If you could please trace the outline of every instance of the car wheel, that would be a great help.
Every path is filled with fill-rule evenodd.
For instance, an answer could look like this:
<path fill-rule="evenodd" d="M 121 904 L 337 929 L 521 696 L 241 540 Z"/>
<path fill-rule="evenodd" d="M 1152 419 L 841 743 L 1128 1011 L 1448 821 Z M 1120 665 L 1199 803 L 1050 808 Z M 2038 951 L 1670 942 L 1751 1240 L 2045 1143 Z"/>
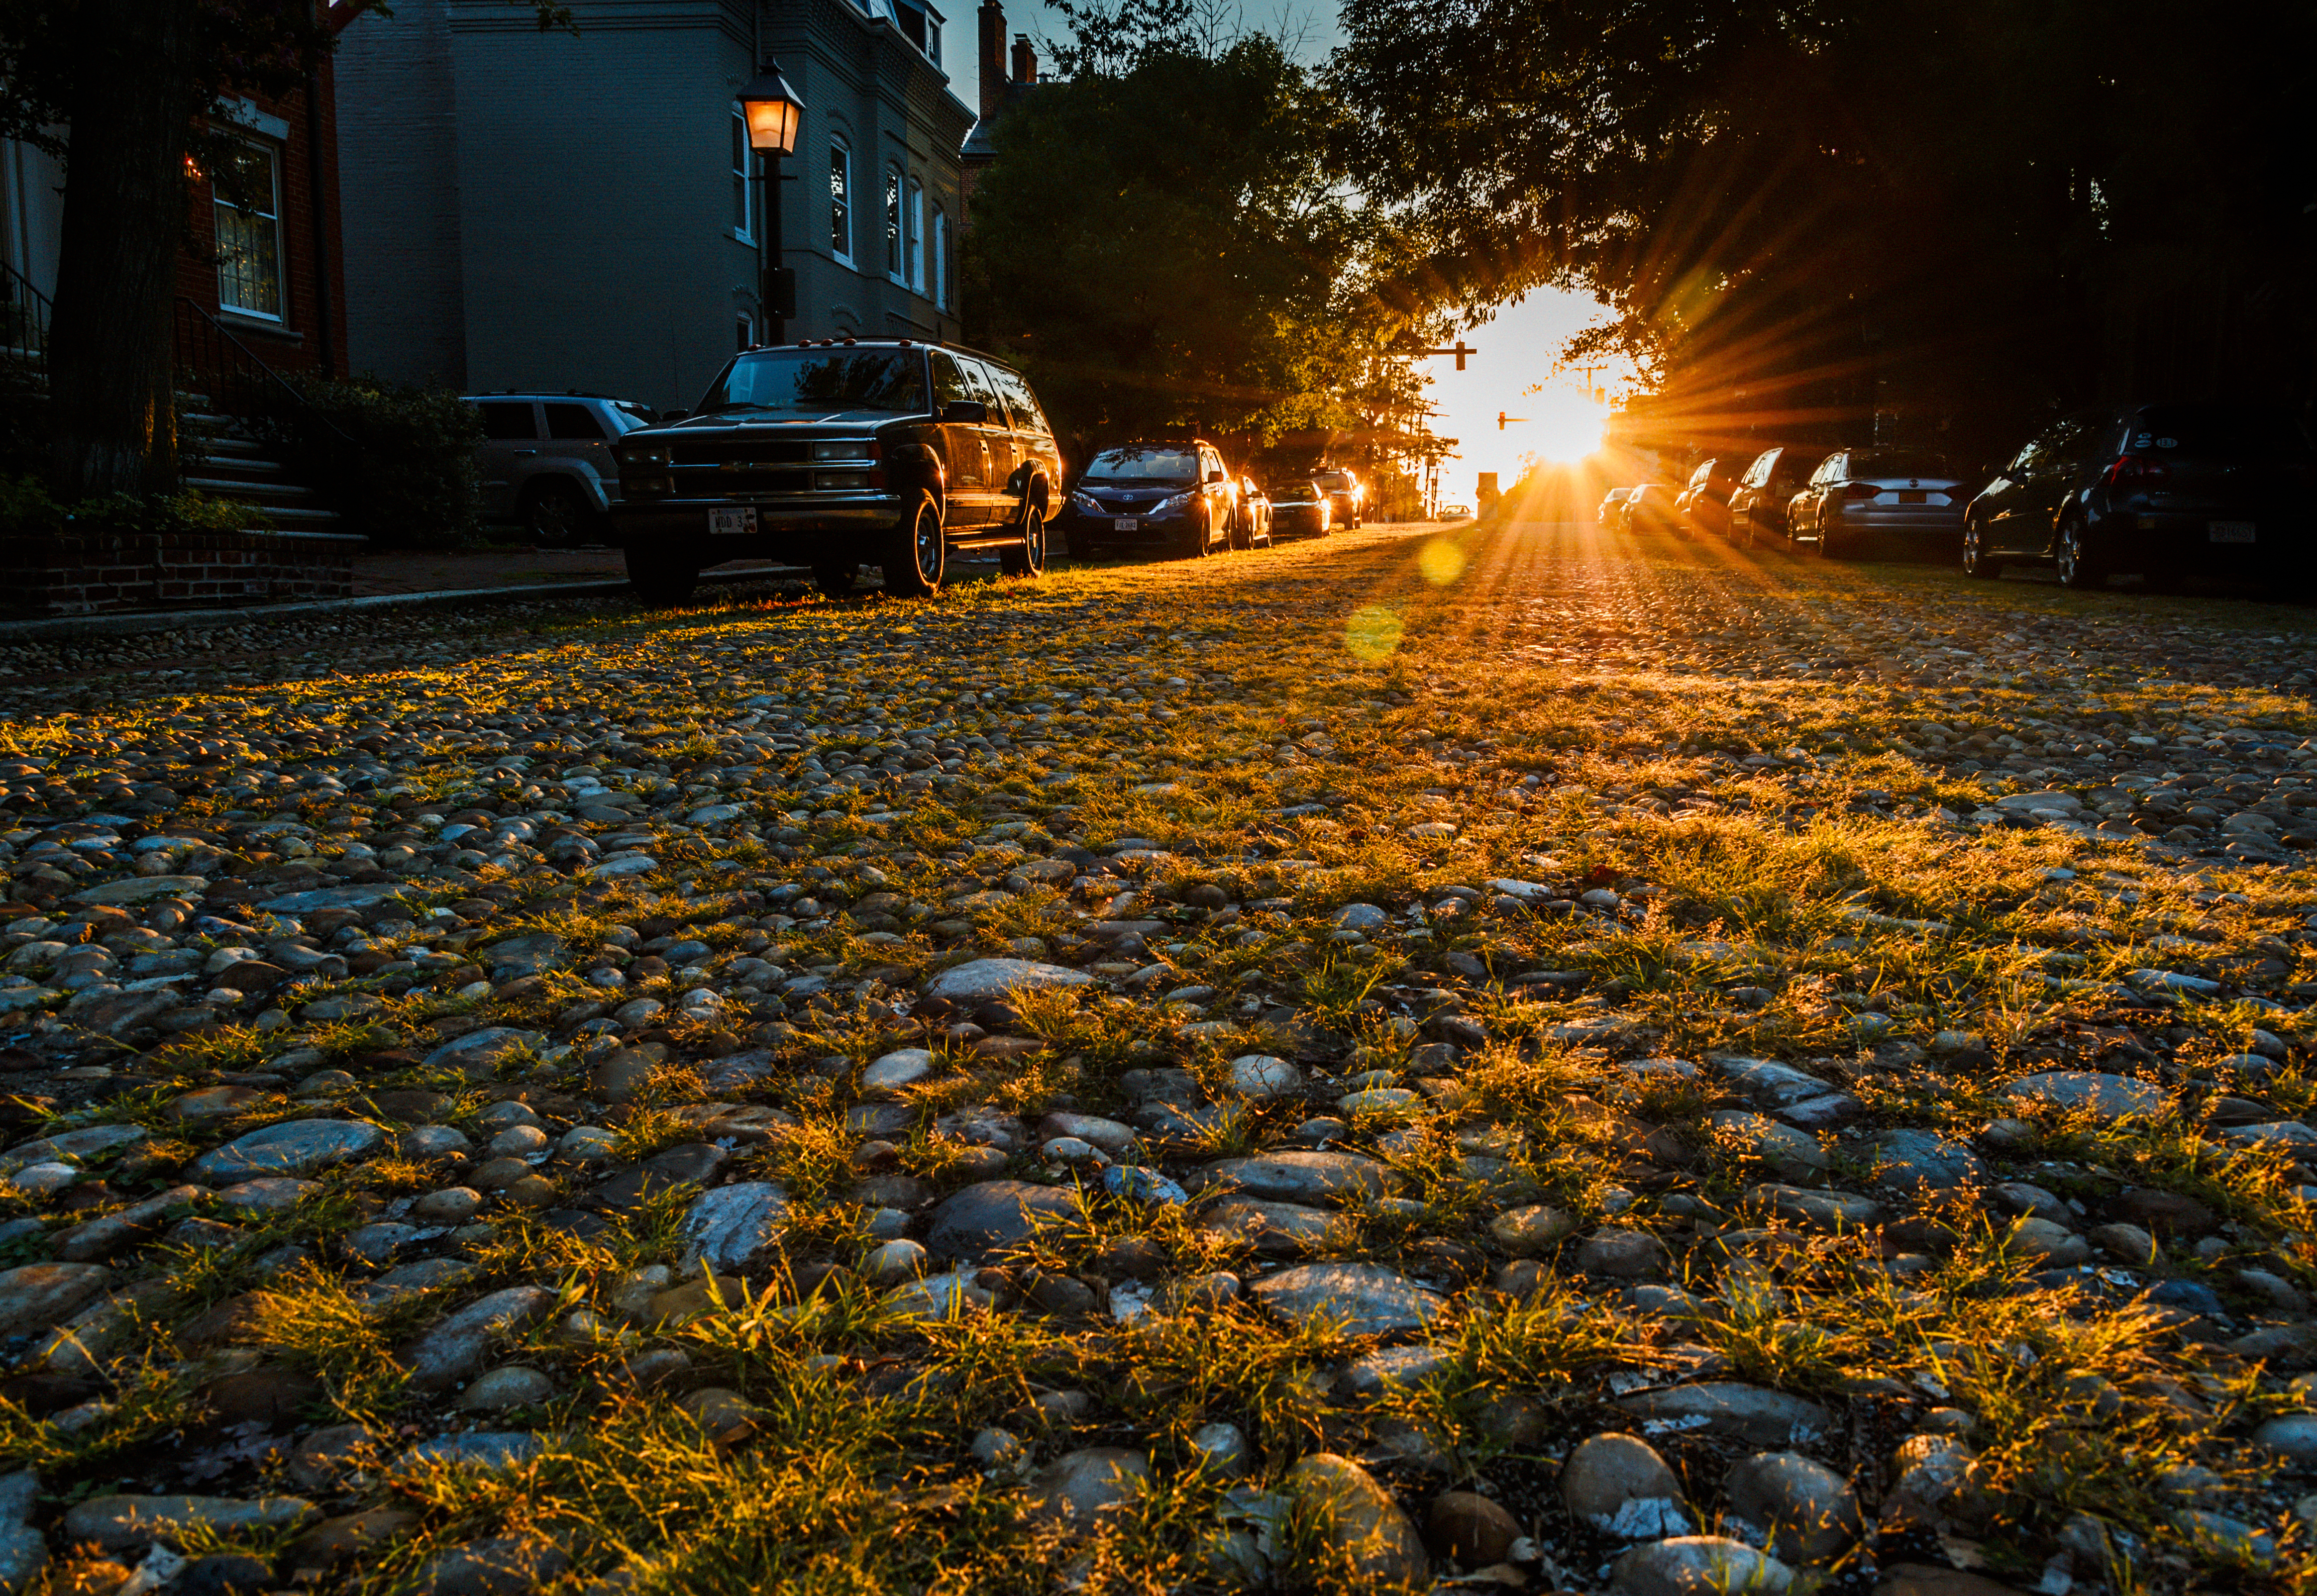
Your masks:
<path fill-rule="evenodd" d="M 631 586 L 644 603 L 658 606 L 674 606 L 686 602 L 694 591 L 705 552 L 695 546 L 679 542 L 631 545 L 625 549 L 625 561 Z"/>
<path fill-rule="evenodd" d="M 1187 523 L 1186 531 L 1176 543 L 1175 551 L 1179 557 L 1203 558 L 1209 555 L 1212 534 L 1212 522 L 1203 516 L 1194 516 Z"/>
<path fill-rule="evenodd" d="M 2089 537 L 2081 516 L 2071 516 L 2061 524 L 2056 539 L 2055 563 L 2060 582 L 2066 587 L 2080 590 L 2096 589 L 2105 584 L 2107 574 L 2105 565 L 2089 545 Z"/>
<path fill-rule="evenodd" d="M 886 593 L 896 597 L 924 598 L 937 593 L 945 576 L 946 540 L 940 509 L 930 495 L 921 495 L 913 508 L 899 520 L 888 536 L 889 541 L 882 565 Z"/>
<path fill-rule="evenodd" d="M 1850 558 L 1852 552 L 1851 539 L 1838 527 L 1829 527 L 1821 521 L 1818 536 L 1818 549 L 1822 557 L 1836 559 Z"/>
<path fill-rule="evenodd" d="M 1047 524 L 1042 513 L 1042 506 L 1028 502 L 1024 506 L 1018 547 L 1003 550 L 1000 557 L 1000 571 L 1009 577 L 1034 578 L 1042 575 L 1047 557 Z"/>
<path fill-rule="evenodd" d="M 581 541 L 594 520 L 581 494 L 572 484 L 552 477 L 537 482 L 525 491 L 523 511 L 523 522 L 536 543 L 547 547 L 570 547 Z"/>
<path fill-rule="evenodd" d="M 1230 550 L 1242 552 L 1251 549 L 1254 545 L 1252 527 L 1244 513 L 1232 516 L 1229 528 L 1227 545 Z"/>
<path fill-rule="evenodd" d="M 1978 579 L 1992 579 L 2000 575 L 2002 562 L 1989 556 L 1985 549 L 1983 534 L 1978 524 L 1966 525 L 1962 548 L 1962 566 L 1966 576 Z"/>

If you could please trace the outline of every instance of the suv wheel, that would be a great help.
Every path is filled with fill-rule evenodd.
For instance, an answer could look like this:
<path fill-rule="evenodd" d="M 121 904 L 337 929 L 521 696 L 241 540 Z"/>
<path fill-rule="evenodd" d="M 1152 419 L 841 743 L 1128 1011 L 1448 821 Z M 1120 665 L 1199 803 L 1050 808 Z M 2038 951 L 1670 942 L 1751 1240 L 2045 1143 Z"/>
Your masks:
<path fill-rule="evenodd" d="M 1962 565 L 1964 574 L 1969 577 L 1980 579 L 1992 579 L 2000 575 L 2003 562 L 1990 557 L 1985 551 L 1982 531 L 1976 523 L 1966 525 L 1962 549 Z"/>
<path fill-rule="evenodd" d="M 534 483 L 525 494 L 523 513 L 524 523 L 538 544 L 551 547 L 567 547 L 578 543 L 588 530 L 593 518 L 579 491 L 570 483 L 550 478 Z"/>
<path fill-rule="evenodd" d="M 2105 584 L 2107 574 L 2105 566 L 2090 550 L 2084 522 L 2080 515 L 2071 515 L 2062 524 L 2058 531 L 2055 561 L 2060 583 L 2069 588 L 2081 590 L 2098 588 Z"/>
<path fill-rule="evenodd" d="M 679 542 L 646 546 L 631 544 L 625 549 L 625 562 L 632 587 L 644 603 L 655 605 L 678 605 L 689 599 L 694 590 L 705 552 L 695 546 Z"/>
<path fill-rule="evenodd" d="M 1033 578 L 1042 575 L 1047 556 L 1047 524 L 1040 504 L 1027 501 L 1024 504 L 1018 547 L 1003 550 L 1000 556 L 1000 570 L 1006 576 Z"/>
<path fill-rule="evenodd" d="M 940 589 L 945 575 L 946 543 L 940 509 L 930 495 L 921 495 L 913 507 L 891 530 L 882 564 L 886 593 L 896 597 L 919 598 L 930 596 Z"/>
<path fill-rule="evenodd" d="M 812 566 L 813 580 L 818 590 L 826 597 L 838 599 L 853 596 L 861 590 L 858 562 L 831 562 L 818 563 Z"/>

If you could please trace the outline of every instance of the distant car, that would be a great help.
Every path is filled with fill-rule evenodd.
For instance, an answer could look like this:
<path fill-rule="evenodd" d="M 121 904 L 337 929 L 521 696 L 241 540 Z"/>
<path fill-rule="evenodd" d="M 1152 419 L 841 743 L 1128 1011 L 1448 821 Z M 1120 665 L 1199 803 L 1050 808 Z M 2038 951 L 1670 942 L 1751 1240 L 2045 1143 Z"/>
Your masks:
<path fill-rule="evenodd" d="M 1229 548 L 1235 517 L 1235 494 L 1217 446 L 1201 439 L 1132 442 L 1098 453 L 1067 497 L 1061 519 L 1072 553 L 1082 556 L 1123 548 L 1156 548 L 1180 557 L 1204 557 L 1219 540 Z"/>
<path fill-rule="evenodd" d="M 2031 441 L 1967 506 L 1962 557 L 1967 575 L 1991 578 L 2008 563 L 2050 563 L 2067 586 L 2088 589 L 2124 572 L 2260 574 L 2300 582 L 2309 575 L 2313 550 L 2312 476 L 2317 465 L 2309 437 L 2291 413 L 2279 406 L 2224 403 L 2171 403 L 2137 406 L 2062 416 Z"/>
<path fill-rule="evenodd" d="M 1618 511 L 1619 530 L 1631 533 L 1676 531 L 1675 492 L 1668 485 L 1649 483 L 1639 485 L 1629 490 Z"/>
<path fill-rule="evenodd" d="M 1460 521 L 1472 519 L 1473 513 L 1469 506 L 1459 504 L 1447 505 L 1442 508 L 1440 514 L 1443 521 Z"/>
<path fill-rule="evenodd" d="M 1717 457 L 1700 461 L 1673 504 L 1677 529 L 1711 531 L 1726 536 L 1730 532 L 1729 503 L 1736 486 L 1733 461 Z"/>
<path fill-rule="evenodd" d="M 1729 530 L 1731 539 L 1751 547 L 1772 541 L 1792 542 L 1793 533 L 1787 514 L 1789 504 L 1811 475 L 1811 462 L 1817 458 L 1792 446 L 1767 449 L 1755 458 L 1739 481 L 1728 502 Z"/>
<path fill-rule="evenodd" d="M 1262 488 L 1252 477 L 1242 476 L 1238 480 L 1237 515 L 1232 532 L 1232 548 L 1241 549 L 1272 546 L 1274 539 L 1274 513 L 1271 502 Z"/>
<path fill-rule="evenodd" d="M 1620 523 L 1620 511 L 1631 489 L 1614 487 L 1608 490 L 1597 512 L 1597 521 L 1601 526 L 1614 528 Z"/>
<path fill-rule="evenodd" d="M 657 414 L 640 403 L 591 394 L 496 392 L 461 396 L 480 412 L 485 437 L 476 454 L 482 491 L 481 518 L 488 523 L 519 522 L 540 544 L 562 547 L 600 537 L 611 505 L 620 498 L 618 466 L 612 446 L 628 433 L 657 423 Z"/>
<path fill-rule="evenodd" d="M 1323 538 L 1330 534 L 1333 526 L 1331 504 L 1328 495 L 1311 478 L 1300 477 L 1275 478 L 1269 486 L 1267 495 L 1271 508 L 1274 536 Z"/>
<path fill-rule="evenodd" d="M 1891 548 L 1943 542 L 1950 548 L 1958 545 L 1964 531 L 1963 510 L 1969 497 L 1967 479 L 1942 455 L 1919 450 L 1865 449 L 1839 450 L 1825 458 L 1787 506 L 1792 536 L 1813 538 L 1821 556 L 1846 558 L 1870 539 Z"/>
<path fill-rule="evenodd" d="M 1315 473 L 1314 481 L 1328 494 L 1332 511 L 1334 525 L 1357 530 L 1363 523 L 1367 507 L 1367 488 L 1352 470 L 1341 468 L 1325 468 Z"/>

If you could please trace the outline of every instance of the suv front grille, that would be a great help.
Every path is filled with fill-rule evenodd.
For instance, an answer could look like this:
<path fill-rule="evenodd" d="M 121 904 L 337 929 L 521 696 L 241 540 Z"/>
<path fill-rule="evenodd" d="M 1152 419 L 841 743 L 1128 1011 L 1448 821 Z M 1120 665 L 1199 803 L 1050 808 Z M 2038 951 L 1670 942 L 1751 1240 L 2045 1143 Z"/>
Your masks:
<path fill-rule="evenodd" d="M 720 467 L 740 461 L 752 464 L 807 464 L 810 444 L 801 440 L 714 441 L 680 441 L 673 445 L 673 461 L 677 467 Z"/>

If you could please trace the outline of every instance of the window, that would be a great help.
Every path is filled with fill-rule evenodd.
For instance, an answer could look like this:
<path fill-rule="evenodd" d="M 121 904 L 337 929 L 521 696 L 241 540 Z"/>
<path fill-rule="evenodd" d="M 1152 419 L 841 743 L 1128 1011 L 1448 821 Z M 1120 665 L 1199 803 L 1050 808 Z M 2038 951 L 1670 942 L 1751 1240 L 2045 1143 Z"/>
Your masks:
<path fill-rule="evenodd" d="M 914 180 L 909 183 L 908 221 L 908 250 L 909 263 L 909 286 L 920 295 L 926 290 L 925 236 L 926 213 L 925 193 L 921 183 Z"/>
<path fill-rule="evenodd" d="M 959 356 L 958 364 L 971 397 L 988 406 L 989 424 L 1002 427 L 1009 424 L 1000 396 L 990 380 L 989 371 L 980 361 Z"/>
<path fill-rule="evenodd" d="M 946 311 L 950 307 L 949 238 L 947 218 L 944 211 L 937 206 L 933 212 L 932 247 L 933 296 L 936 308 Z"/>
<path fill-rule="evenodd" d="M 279 199 L 279 158 L 273 147 L 246 143 L 235 146 L 214 185 L 214 211 L 219 263 L 219 303 L 222 308 L 277 321 L 285 319 L 282 289 Z"/>
<path fill-rule="evenodd" d="M 488 439 L 532 441 L 538 436 L 532 404 L 528 401 L 488 401 L 478 406 L 482 415 L 485 434 Z"/>
<path fill-rule="evenodd" d="M 936 351 L 928 354 L 936 407 L 944 406 L 951 402 L 962 401 L 975 397 L 967 388 L 955 361 L 947 353 Z"/>
<path fill-rule="evenodd" d="M 896 165 L 888 168 L 885 195 L 885 247 L 887 273 L 897 282 L 903 281 L 901 180 L 900 169 Z"/>
<path fill-rule="evenodd" d="M 1044 432 L 1050 430 L 1025 380 L 1017 373 L 992 364 L 987 369 L 992 379 L 1004 395 L 1016 431 Z"/>
<path fill-rule="evenodd" d="M 606 436 L 604 430 L 595 415 L 586 404 L 549 402 L 544 405 L 549 439 L 562 441 L 603 441 Z"/>
<path fill-rule="evenodd" d="M 732 232 L 742 243 L 755 243 L 756 186 L 751 181 L 751 163 L 754 153 L 748 143 L 746 116 L 736 107 L 731 117 L 731 147 Z"/>
<path fill-rule="evenodd" d="M 832 255 L 839 263 L 853 265 L 851 218 L 851 151 L 842 140 L 833 140 L 830 148 L 830 247 Z"/>
<path fill-rule="evenodd" d="M 736 351 L 744 352 L 754 346 L 756 342 L 754 321 L 751 316 L 744 313 L 737 316 L 735 327 L 736 334 Z"/>

